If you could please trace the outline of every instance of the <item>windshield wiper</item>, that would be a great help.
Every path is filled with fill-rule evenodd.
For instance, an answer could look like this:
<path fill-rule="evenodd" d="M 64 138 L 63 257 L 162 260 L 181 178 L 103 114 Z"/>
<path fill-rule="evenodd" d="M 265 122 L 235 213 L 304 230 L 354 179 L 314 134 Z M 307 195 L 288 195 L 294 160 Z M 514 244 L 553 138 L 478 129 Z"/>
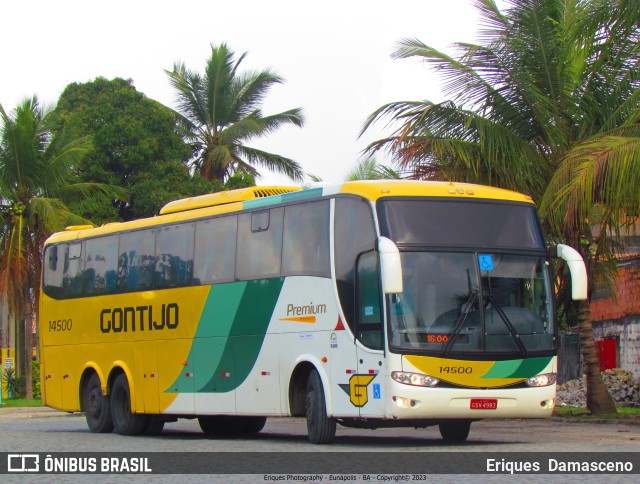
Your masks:
<path fill-rule="evenodd" d="M 456 323 L 452 336 L 449 340 L 444 350 L 444 354 L 447 355 L 450 353 L 455 342 L 461 331 L 468 316 L 472 311 L 475 303 L 477 300 L 479 295 L 479 291 L 474 291 L 467 300 L 461 307 L 461 313 Z"/>
<path fill-rule="evenodd" d="M 515 342 L 517 346 L 520 351 L 522 357 L 526 357 L 527 353 L 526 348 L 520 339 L 512 324 L 508 318 L 506 314 L 500 306 L 496 305 L 492 297 L 490 291 L 483 295 L 486 297 L 487 301 L 489 301 L 504 323 Z"/>

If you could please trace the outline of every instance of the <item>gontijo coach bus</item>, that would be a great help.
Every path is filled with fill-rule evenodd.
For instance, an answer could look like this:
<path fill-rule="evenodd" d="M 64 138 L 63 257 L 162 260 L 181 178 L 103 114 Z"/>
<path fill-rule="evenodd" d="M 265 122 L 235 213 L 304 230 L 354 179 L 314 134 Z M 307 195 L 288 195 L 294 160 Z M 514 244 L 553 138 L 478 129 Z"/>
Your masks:
<path fill-rule="evenodd" d="M 99 227 L 74 227 L 50 237 L 45 244 L 40 311 L 43 401 L 49 406 L 70 412 L 83 411 L 90 430 L 130 435 L 159 432 L 166 421 L 196 417 L 203 431 L 212 434 L 260 432 L 269 416 L 306 416 L 310 441 L 327 444 L 335 438 L 336 425 L 365 428 L 438 425 L 444 440 L 465 441 L 472 421 L 487 418 L 550 416 L 555 400 L 557 334 L 549 256 L 531 198 L 514 192 L 474 185 L 409 181 L 373 181 L 304 189 L 289 187 L 256 187 L 212 194 L 168 203 L 157 217 Z M 567 261 L 572 273 L 574 298 L 586 298 L 586 273 L 581 257 L 569 247 L 560 245 L 556 253 Z"/>

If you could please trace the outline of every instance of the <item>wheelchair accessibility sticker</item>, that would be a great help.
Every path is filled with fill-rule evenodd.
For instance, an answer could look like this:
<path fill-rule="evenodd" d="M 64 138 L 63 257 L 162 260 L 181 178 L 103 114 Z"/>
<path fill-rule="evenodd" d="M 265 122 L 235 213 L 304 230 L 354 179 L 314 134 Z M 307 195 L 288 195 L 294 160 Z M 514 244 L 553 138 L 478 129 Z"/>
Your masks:
<path fill-rule="evenodd" d="M 494 270 L 494 266 L 493 259 L 492 255 L 483 254 L 479 254 L 478 256 L 478 260 L 481 272 L 482 271 L 492 271 Z"/>

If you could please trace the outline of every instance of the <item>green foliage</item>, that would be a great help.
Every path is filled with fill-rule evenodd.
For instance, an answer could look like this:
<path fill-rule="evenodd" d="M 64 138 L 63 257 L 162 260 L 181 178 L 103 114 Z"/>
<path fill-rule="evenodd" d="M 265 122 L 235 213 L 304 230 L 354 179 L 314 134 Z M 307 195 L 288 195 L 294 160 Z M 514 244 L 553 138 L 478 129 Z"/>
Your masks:
<path fill-rule="evenodd" d="M 80 204 L 74 207 L 97 224 L 153 216 L 168 200 L 210 192 L 214 187 L 192 178 L 185 164 L 192 154 L 190 146 L 184 142 L 177 126 L 175 114 L 168 108 L 138 92 L 130 80 L 98 78 L 94 81 L 81 84 L 70 84 L 61 95 L 56 111 L 57 129 L 62 130 L 79 126 L 84 135 L 93 137 L 93 151 L 78 163 L 76 171 L 82 181 L 101 181 L 126 188 L 129 196 L 105 201 L 96 207 L 86 208 Z"/>
<path fill-rule="evenodd" d="M 23 385 L 22 378 L 17 376 L 15 368 L 5 368 L 3 374 L 3 378 L 2 382 L 3 386 L 2 389 L 12 398 L 18 399 L 23 397 Z"/>
<path fill-rule="evenodd" d="M 346 176 L 346 181 L 365 180 L 396 179 L 402 179 L 401 174 L 393 168 L 385 165 L 379 164 L 374 157 L 366 157 L 358 161 L 354 168 L 349 171 Z"/>
<path fill-rule="evenodd" d="M 104 184 L 78 183 L 73 170 L 92 147 L 89 140 L 78 136 L 72 126 L 62 130 L 52 131 L 52 118 L 50 109 L 41 108 L 37 98 L 33 97 L 22 102 L 8 114 L 0 105 L 0 292 L 8 308 L 8 317 L 19 327 L 19 322 L 26 320 L 26 310 L 37 309 L 40 280 L 43 241 L 53 232 L 61 230 L 67 225 L 88 222 L 74 212 L 69 207 L 102 197 L 118 195 L 118 191 Z M 31 354 L 31 338 L 25 338 L 24 355 Z M 25 359 L 19 358 L 17 364 L 23 374 Z"/>
<path fill-rule="evenodd" d="M 282 156 L 253 148 L 247 145 L 249 141 L 266 135 L 287 124 L 303 126 L 302 110 L 297 108 L 271 115 L 263 115 L 261 105 L 269 89 L 273 86 L 284 82 L 282 78 L 267 69 L 259 72 L 240 73 L 238 69 L 246 53 L 236 59 L 234 53 L 225 44 L 212 47 L 211 57 L 207 61 L 204 75 L 188 70 L 183 63 L 176 62 L 172 71 L 167 71 L 172 87 L 176 90 L 180 119 L 193 148 L 195 170 L 208 180 L 226 181 L 234 173 L 246 174 L 256 178 L 260 177 L 256 167 L 262 167 L 275 172 L 283 173 L 295 180 L 302 180 L 302 170 L 298 163 Z"/>
<path fill-rule="evenodd" d="M 20 399 L 2 400 L 2 407 L 5 408 L 34 407 L 42 407 L 42 400 L 39 398 L 30 399 L 18 398 Z"/>
<path fill-rule="evenodd" d="M 38 399 L 41 397 L 40 376 L 40 362 L 32 359 L 32 395 L 34 399 Z"/>

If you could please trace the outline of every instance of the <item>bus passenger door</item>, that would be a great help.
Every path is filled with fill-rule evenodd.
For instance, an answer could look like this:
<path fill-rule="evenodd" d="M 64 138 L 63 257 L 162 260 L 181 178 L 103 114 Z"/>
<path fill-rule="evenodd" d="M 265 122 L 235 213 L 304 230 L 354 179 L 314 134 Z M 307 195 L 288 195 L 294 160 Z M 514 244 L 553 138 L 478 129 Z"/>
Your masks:
<path fill-rule="evenodd" d="M 353 380 L 351 385 L 352 399 L 356 401 L 361 417 L 383 417 L 385 410 L 384 402 L 385 394 L 383 370 L 384 366 L 384 343 L 383 318 L 377 254 L 372 251 L 359 256 L 358 263 L 356 297 L 356 318 L 355 325 L 357 353 L 357 380 Z"/>

